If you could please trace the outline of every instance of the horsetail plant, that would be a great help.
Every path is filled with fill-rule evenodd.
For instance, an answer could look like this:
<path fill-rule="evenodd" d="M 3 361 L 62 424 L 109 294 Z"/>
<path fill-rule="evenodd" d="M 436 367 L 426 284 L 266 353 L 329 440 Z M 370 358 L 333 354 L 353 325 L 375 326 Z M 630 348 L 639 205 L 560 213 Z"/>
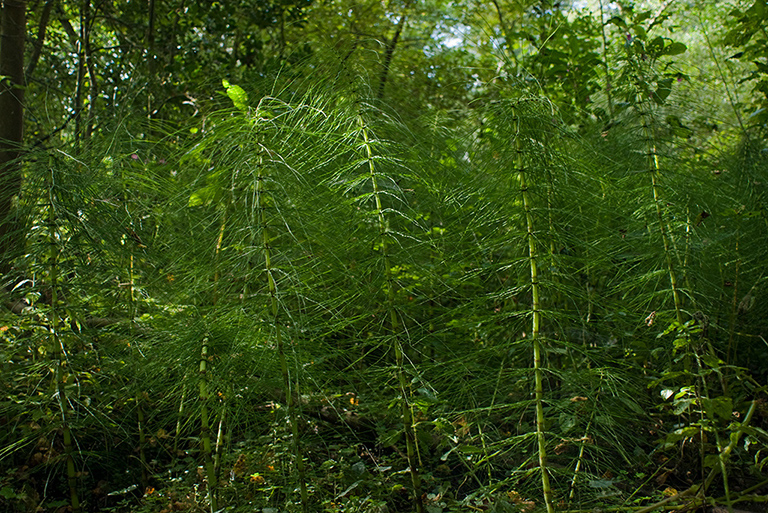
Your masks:
<path fill-rule="evenodd" d="M 273 265 L 272 258 L 271 235 L 268 229 L 270 225 L 266 212 L 270 208 L 274 206 L 275 199 L 270 191 L 265 188 L 265 183 L 270 179 L 265 173 L 265 164 L 261 152 L 257 157 L 255 180 L 255 208 L 257 217 L 256 221 L 261 233 L 261 245 L 269 297 L 269 304 L 270 320 L 278 355 L 285 393 L 294 454 L 300 489 L 302 512 L 307 513 L 309 500 L 306 482 L 306 471 L 302 453 L 298 428 L 298 418 L 295 406 L 294 387 L 290 376 L 284 344 L 282 321 L 280 314 L 281 309 L 276 281 L 274 275 L 278 270 Z"/>
<path fill-rule="evenodd" d="M 683 301 L 673 261 L 673 243 L 668 224 L 666 222 L 662 206 L 663 202 L 661 190 L 660 175 L 661 174 L 658 151 L 651 132 L 650 113 L 641 107 L 640 112 L 642 125 L 647 147 L 648 171 L 650 175 L 652 192 L 659 232 L 661 236 L 667 269 L 675 307 L 675 318 L 681 330 L 683 326 Z"/>
<path fill-rule="evenodd" d="M 144 404 L 144 399 L 147 394 L 137 388 L 135 392 L 134 399 L 136 404 L 139 458 L 141 465 L 141 483 L 143 491 L 145 494 L 149 487 L 149 466 L 146 454 L 147 441 L 146 430 L 146 418 Z M 134 241 L 124 235 L 122 239 L 122 243 L 129 246 L 128 263 L 128 282 L 127 280 L 128 292 L 127 303 L 129 307 L 128 318 L 134 320 L 137 316 L 138 308 L 136 294 L 136 277 Z M 128 189 L 123 190 L 123 200 L 127 206 L 129 204 Z M 133 223 L 132 220 L 128 228 L 129 233 L 135 235 Z M 134 329 L 134 322 L 130 322 L 130 327 L 132 333 Z M 133 346 L 135 350 L 136 345 L 134 342 Z M 133 339 L 133 332 L 131 338 Z"/>
<path fill-rule="evenodd" d="M 218 511 L 217 496 L 217 478 L 214 465 L 213 454 L 213 448 L 211 438 L 211 431 L 209 419 L 209 405 L 210 399 L 208 374 L 209 352 L 209 339 L 206 335 L 202 340 L 199 364 L 199 394 L 201 417 L 201 446 L 203 454 L 205 471 L 208 483 L 208 495 L 211 513 Z"/>
<path fill-rule="evenodd" d="M 326 129 L 313 123 L 327 119 L 321 107 L 309 106 L 301 100 L 290 104 L 273 97 L 264 97 L 255 108 L 248 107 L 246 91 L 225 81 L 227 92 L 236 108 L 209 124 L 214 128 L 187 155 L 206 167 L 189 199 L 189 206 L 203 206 L 197 213 L 210 215 L 206 220 L 213 243 L 214 262 L 212 307 L 220 315 L 235 310 L 238 323 L 253 324 L 251 332 L 258 339 L 247 341 L 250 351 L 256 345 L 267 348 L 276 361 L 282 383 L 278 386 L 285 402 L 285 425 L 289 431 L 292 477 L 296 479 L 302 510 L 309 511 L 310 497 L 299 429 L 298 388 L 287 347 L 289 327 L 296 321 L 287 302 L 294 285 L 301 281 L 294 274 L 302 269 L 293 256 L 306 257 L 304 245 L 295 232 L 302 224 L 286 212 L 298 212 L 297 202 L 291 193 L 308 191 L 295 168 L 311 173 L 316 159 L 305 155 L 325 148 L 316 146 L 314 127 L 321 133 Z M 225 461 L 221 452 L 224 429 L 233 430 L 224 425 L 224 414 L 219 420 L 220 436 L 214 441 L 215 432 L 210 432 L 212 454 L 214 446 L 219 447 L 213 466 L 214 474 Z M 227 412 L 227 422 L 234 426 L 237 420 Z M 296 244 L 280 244 L 284 238 Z"/>
<path fill-rule="evenodd" d="M 389 321 L 388 329 L 391 336 L 391 348 L 394 355 L 396 376 L 399 388 L 401 415 L 406 445 L 406 456 L 409 468 L 414 502 L 417 513 L 424 513 L 421 482 L 419 471 L 414 422 L 410 401 L 409 385 L 405 368 L 405 352 L 402 339 L 403 335 L 395 304 L 398 285 L 393 274 L 389 252 L 390 228 L 382 198 L 385 194 L 379 182 L 380 173 L 376 166 L 377 156 L 374 151 L 373 142 L 369 136 L 369 129 L 363 117 L 362 113 L 358 113 L 357 121 L 358 127 L 359 147 L 363 150 L 362 163 L 367 168 L 364 172 L 371 189 L 370 196 L 374 202 L 374 213 L 382 263 L 384 267 L 384 278 L 387 290 L 386 303 L 386 311 Z"/>
<path fill-rule="evenodd" d="M 690 357 L 693 356 L 699 371 L 696 377 L 698 384 L 694 391 L 700 419 L 698 425 L 702 436 L 701 455 L 702 470 L 706 468 L 703 442 L 706 431 L 712 431 L 717 451 L 718 467 L 714 468 L 697 490 L 697 494 L 704 495 L 712 482 L 718 468 L 721 474 L 726 503 L 729 510 L 733 510 L 727 468 L 728 449 L 724 444 L 719 430 L 706 428 L 716 424 L 715 413 L 707 405 L 714 401 L 705 373 L 710 372 L 706 368 L 708 364 L 719 378 L 724 394 L 727 386 L 719 367 L 719 360 L 710 341 L 706 340 L 702 347 L 709 352 L 709 360 L 702 360 L 701 350 L 695 349 L 691 342 L 693 320 L 684 321 L 684 301 L 674 264 L 675 260 L 684 267 L 684 282 L 688 281 L 686 272 L 689 258 L 687 247 L 682 262 L 663 207 L 660 158 L 653 132 L 652 121 L 652 106 L 649 99 L 644 99 L 638 102 L 637 109 L 639 113 L 647 151 L 647 166 L 651 179 L 652 192 L 659 233 L 661 237 L 669 281 L 674 303 L 675 322 L 666 332 L 676 332 L 675 349 L 683 347 L 685 368 L 689 371 L 691 366 Z M 635 63 L 640 72 L 636 78 L 638 90 L 647 89 L 640 64 Z M 665 103 L 666 95 L 659 96 L 658 90 L 649 96 L 659 104 Z M 690 216 L 687 215 L 687 235 L 690 230 Z M 738 242 L 735 248 L 738 253 Z M 739 261 L 737 259 L 737 275 Z"/>
<path fill-rule="evenodd" d="M 531 340 L 533 351 L 534 390 L 535 398 L 536 424 L 536 434 L 538 449 L 539 466 L 541 471 L 542 489 L 546 506 L 548 513 L 554 513 L 551 484 L 550 485 L 545 434 L 545 420 L 543 404 L 544 400 L 542 360 L 543 356 L 542 337 L 541 333 L 542 325 L 541 297 L 538 264 L 538 253 L 535 226 L 532 210 L 532 199 L 529 194 L 523 150 L 520 131 L 521 120 L 515 111 L 512 121 L 516 126 L 514 143 L 516 156 L 515 164 L 519 181 L 525 219 L 528 256 L 530 267 L 530 277 L 532 301 L 531 310 L 532 321 L 531 330 Z"/>
<path fill-rule="evenodd" d="M 66 373 L 67 364 L 61 334 L 62 325 L 58 308 L 59 299 L 58 292 L 60 278 L 59 273 L 59 258 L 60 250 L 58 246 L 59 232 L 57 224 L 57 204 L 55 192 L 56 186 L 55 173 L 52 165 L 49 172 L 48 195 L 48 220 L 47 241 L 50 247 L 48 258 L 48 285 L 51 297 L 49 340 L 55 367 L 54 379 L 55 387 L 55 394 L 58 400 L 61 416 L 61 428 L 66 459 L 67 477 L 70 499 L 71 510 L 75 513 L 79 513 L 81 509 L 77 486 L 77 474 L 73 455 L 74 451 L 69 411 L 69 402 L 65 385 L 68 377 Z"/>
<path fill-rule="evenodd" d="M 640 111 L 644 135 L 648 149 L 648 164 L 651 180 L 653 195 L 659 226 L 659 231 L 662 239 L 668 273 L 673 296 L 678 334 L 678 339 L 684 340 L 685 362 L 689 366 L 688 357 L 691 352 L 690 338 L 691 334 L 688 325 L 684 323 L 683 301 L 673 262 L 673 253 L 677 254 L 674 240 L 668 232 L 669 228 L 663 213 L 662 206 L 659 157 L 649 123 L 650 113 L 641 107 Z M 718 462 L 722 476 L 723 485 L 729 510 L 732 508 L 724 448 L 719 431 L 715 428 L 714 436 L 718 453 Z M 707 380 L 700 374 L 698 380 L 704 395 L 696 392 L 698 403 L 702 405 L 701 418 L 702 437 L 704 436 L 703 427 L 706 422 L 705 416 L 704 401 L 710 401 L 711 397 Z M 704 366 L 698 351 L 693 351 L 698 368 L 703 372 Z M 709 478 L 702 486 L 701 492 L 706 494 Z M 720 375 L 719 369 L 715 367 L 715 372 Z"/>

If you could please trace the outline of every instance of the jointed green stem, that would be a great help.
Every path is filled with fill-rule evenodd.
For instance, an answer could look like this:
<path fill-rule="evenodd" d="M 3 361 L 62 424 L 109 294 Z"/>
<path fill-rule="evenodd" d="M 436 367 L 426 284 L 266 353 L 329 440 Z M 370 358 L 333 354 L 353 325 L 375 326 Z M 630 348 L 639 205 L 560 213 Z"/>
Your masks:
<path fill-rule="evenodd" d="M 54 376 L 59 404 L 62 418 L 62 433 L 66 459 L 68 484 L 70 495 L 70 502 L 73 513 L 80 513 L 80 504 L 77 489 L 77 477 L 73 454 L 74 450 L 68 412 L 69 405 L 66 394 L 64 370 L 66 363 L 61 340 L 59 336 L 60 320 L 57 312 L 59 271 L 58 262 L 59 250 L 56 244 L 56 214 L 55 199 L 53 189 L 54 185 L 53 170 L 51 170 L 51 182 L 49 186 L 49 236 L 50 249 L 49 260 L 50 264 L 49 273 L 49 284 L 51 292 L 50 342 L 56 370 Z"/>
<path fill-rule="evenodd" d="M 649 171 L 651 175 L 652 187 L 653 196 L 659 223 L 659 229 L 662 239 L 669 278 L 674 300 L 676 319 L 681 328 L 683 324 L 683 306 L 682 295 L 680 291 L 674 267 L 670 238 L 667 229 L 667 225 L 664 219 L 661 195 L 661 187 L 659 179 L 660 169 L 658 155 L 656 147 L 651 138 L 649 127 L 644 117 L 643 126 L 648 140 L 649 150 Z"/>
<path fill-rule="evenodd" d="M 649 169 L 652 181 L 653 196 L 665 253 L 665 257 L 674 299 L 676 318 L 681 335 L 688 338 L 690 333 L 684 331 L 683 310 L 683 303 L 674 268 L 672 253 L 678 253 L 676 248 L 671 248 L 668 223 L 665 221 L 661 204 L 661 199 L 659 179 L 660 170 L 658 154 L 648 124 L 648 113 L 642 112 L 643 120 L 643 129 L 647 140 L 649 151 Z M 719 434 L 715 429 L 715 436 L 718 453 L 719 469 L 722 475 L 724 489 L 728 506 L 732 510 L 726 463 L 729 450 L 724 449 Z M 703 484 L 700 492 L 705 493 L 716 473 L 714 468 Z M 701 387 L 705 398 L 711 397 L 707 381 L 700 376 Z M 704 368 L 698 353 L 694 353 L 697 364 L 700 369 Z M 690 353 L 690 346 L 687 342 L 685 346 L 686 356 Z"/>
<path fill-rule="evenodd" d="M 182 421 L 184 412 L 184 405 L 186 397 L 187 389 L 186 385 L 184 384 L 182 386 L 182 392 L 177 413 L 176 429 L 174 433 L 173 450 L 173 459 L 175 464 L 178 455 L 178 444 L 182 425 Z M 182 383 L 186 383 L 186 376 L 185 376 Z"/>
<path fill-rule="evenodd" d="M 139 454 L 141 465 L 141 476 L 143 491 L 146 491 L 149 485 L 149 478 L 145 447 L 146 447 L 146 434 L 145 429 L 146 423 L 146 419 L 143 406 L 143 399 L 141 393 L 137 393 L 135 397 L 136 401 L 138 426 L 139 442 Z"/>
<path fill-rule="evenodd" d="M 212 448 L 208 406 L 209 397 L 207 371 L 208 355 L 208 338 L 203 338 L 199 368 L 199 373 L 200 377 L 199 386 L 199 395 L 201 403 L 201 439 L 204 458 L 204 462 L 208 481 L 208 491 L 211 513 L 215 513 L 218 509 L 216 493 L 217 481 L 212 454 Z"/>
<path fill-rule="evenodd" d="M 520 140 L 518 136 L 515 140 L 516 148 L 516 162 L 526 220 L 532 294 L 532 328 L 531 339 L 533 346 L 533 356 L 535 388 L 536 429 L 538 445 L 539 462 L 541 473 L 543 494 L 548 513 L 553 513 L 554 509 L 547 460 L 546 444 L 544 430 L 545 420 L 543 408 L 543 380 L 542 359 L 543 349 L 540 336 L 542 319 L 540 300 L 540 288 L 537 264 L 537 251 L 531 199 L 528 190 L 522 151 Z"/>
<path fill-rule="evenodd" d="M 260 164 L 258 174 L 256 188 L 256 206 L 258 214 L 258 223 L 261 229 L 263 251 L 269 291 L 272 321 L 275 332 L 275 338 L 285 391 L 289 421 L 291 429 L 293 450 L 296 458 L 296 467 L 299 481 L 302 507 L 304 513 L 308 513 L 308 494 L 306 482 L 306 472 L 301 447 L 298 428 L 298 419 L 295 408 L 294 392 L 289 372 L 282 333 L 282 327 L 279 314 L 279 301 L 277 295 L 277 288 L 273 273 L 270 239 L 266 214 L 268 192 L 264 188 L 264 177 L 262 173 L 263 168 Z"/>
<path fill-rule="evenodd" d="M 387 242 L 388 225 L 384 213 L 379 185 L 375 168 L 373 150 L 363 120 L 359 118 L 366 154 L 379 228 L 382 255 L 388 292 L 388 308 L 390 320 L 390 327 L 393 337 L 393 347 L 397 375 L 401 396 L 401 412 L 406 442 L 406 451 L 412 483 L 415 504 L 417 513 L 424 513 L 424 507 L 422 497 L 421 483 L 417 462 L 417 452 L 412 413 L 409 401 L 409 387 L 404 365 L 404 351 L 400 337 L 399 321 L 394 306 L 396 290 L 396 284 L 392 274 Z"/>

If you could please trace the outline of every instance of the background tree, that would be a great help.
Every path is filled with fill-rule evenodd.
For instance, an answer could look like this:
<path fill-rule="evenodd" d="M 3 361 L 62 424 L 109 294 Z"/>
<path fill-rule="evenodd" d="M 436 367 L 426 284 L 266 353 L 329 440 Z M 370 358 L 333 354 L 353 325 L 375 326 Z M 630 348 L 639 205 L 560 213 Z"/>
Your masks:
<path fill-rule="evenodd" d="M 0 125 L 0 217 L 0 257 L 2 261 L 1 271 L 5 274 L 10 270 L 9 261 L 18 244 L 17 230 L 19 225 L 15 222 L 14 199 L 19 194 L 21 179 L 21 164 L 20 159 L 23 140 L 24 114 L 24 97 L 26 85 L 24 73 L 24 58 L 26 31 L 26 3 L 22 1 L 10 1 L 3 1 L 0 23 L 2 39 L 0 43 L 0 111 L 3 115 Z"/>

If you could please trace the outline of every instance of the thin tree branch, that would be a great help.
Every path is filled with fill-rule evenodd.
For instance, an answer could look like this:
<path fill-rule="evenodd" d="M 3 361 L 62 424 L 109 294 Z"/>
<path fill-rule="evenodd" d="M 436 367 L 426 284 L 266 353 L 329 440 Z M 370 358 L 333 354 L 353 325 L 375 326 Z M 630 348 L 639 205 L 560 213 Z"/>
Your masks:
<path fill-rule="evenodd" d="M 63 10 L 59 8 L 57 11 L 57 17 L 61 25 L 68 37 L 70 42 L 76 50 L 79 38 L 76 32 L 71 24 L 67 18 Z"/>
<path fill-rule="evenodd" d="M 44 144 L 48 140 L 52 137 L 66 128 L 70 122 L 74 119 L 75 115 L 73 112 L 64 122 L 63 124 L 45 136 L 41 138 L 31 146 L 31 149 L 34 149 Z"/>
<path fill-rule="evenodd" d="M 397 23 L 395 33 L 393 37 L 386 45 L 384 65 L 380 79 L 377 96 L 378 99 L 383 99 L 385 86 L 387 81 L 391 63 L 396 46 L 400 36 L 406 24 L 407 17 L 404 11 Z"/>
<path fill-rule="evenodd" d="M 28 81 L 34 72 L 42 51 L 47 30 L 47 26 L 50 18 L 50 14 L 53 8 L 55 0 L 47 0 L 42 11 L 36 39 L 32 46 L 32 52 L 25 74 L 26 80 Z"/>

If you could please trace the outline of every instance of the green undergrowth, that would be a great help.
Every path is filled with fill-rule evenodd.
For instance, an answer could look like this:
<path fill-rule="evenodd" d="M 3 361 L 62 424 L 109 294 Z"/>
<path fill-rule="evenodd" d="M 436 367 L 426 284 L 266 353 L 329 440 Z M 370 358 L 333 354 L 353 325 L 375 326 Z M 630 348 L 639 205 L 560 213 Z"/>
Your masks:
<path fill-rule="evenodd" d="M 20 206 L 28 223 L 26 245 L 5 279 L 9 292 L 1 318 L 0 507 L 8 511 L 249 511 L 402 512 L 633 510 L 663 501 L 676 507 L 758 507 L 766 485 L 766 339 L 765 149 L 749 138 L 708 158 L 692 154 L 662 120 L 671 107 L 646 95 L 620 106 L 613 126 L 567 126 L 546 98 L 521 88 L 501 88 L 463 121 L 446 114 L 410 118 L 364 95 L 341 77 L 341 84 L 290 84 L 259 96 L 227 81 L 221 91 L 233 104 L 191 127 L 150 140 L 132 137 L 133 127 L 118 125 L 113 138 L 76 151 L 41 155 L 28 168 Z"/>

